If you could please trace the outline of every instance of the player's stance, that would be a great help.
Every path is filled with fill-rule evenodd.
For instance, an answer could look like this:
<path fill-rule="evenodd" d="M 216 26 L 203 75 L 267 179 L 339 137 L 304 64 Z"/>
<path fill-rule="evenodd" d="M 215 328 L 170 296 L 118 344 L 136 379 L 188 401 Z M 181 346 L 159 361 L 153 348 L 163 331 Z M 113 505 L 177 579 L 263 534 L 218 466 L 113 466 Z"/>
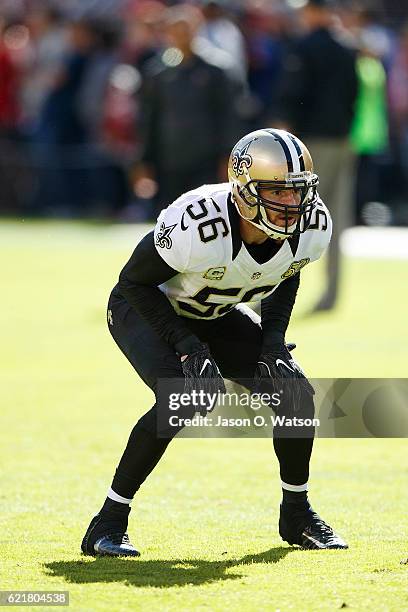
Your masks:
<path fill-rule="evenodd" d="M 119 282 L 113 290 L 108 305 L 108 325 L 113 338 L 143 380 L 156 392 L 159 378 L 194 378 L 199 385 L 201 376 L 215 390 L 224 388 L 222 376 L 238 381 L 250 378 L 258 385 L 281 378 L 290 378 L 292 401 L 287 411 L 302 409 L 304 416 L 314 416 L 313 390 L 285 346 L 285 335 L 299 284 L 299 269 L 320 257 L 330 241 L 331 223 L 329 212 L 317 194 L 318 177 L 314 174 L 310 154 L 302 142 L 286 131 L 263 129 L 249 134 L 238 142 L 231 153 L 228 169 L 229 183 L 202 186 L 183 195 L 160 214 L 155 230 L 143 238 L 120 274 Z M 168 446 L 170 439 L 157 437 L 157 403 L 135 424 L 102 508 L 92 520 L 82 542 L 82 551 L 89 555 L 134 556 L 139 555 L 126 534 L 131 501 Z M 285 437 L 274 427 L 274 448 L 279 461 L 283 495 L 280 511 L 279 532 L 284 541 L 308 548 L 347 548 L 346 544 L 312 509 L 307 498 L 309 467 L 315 429 L 306 427 L 302 437 Z M 256 321 L 252 312 L 238 304 L 256 299 L 261 299 L 261 320 Z"/>

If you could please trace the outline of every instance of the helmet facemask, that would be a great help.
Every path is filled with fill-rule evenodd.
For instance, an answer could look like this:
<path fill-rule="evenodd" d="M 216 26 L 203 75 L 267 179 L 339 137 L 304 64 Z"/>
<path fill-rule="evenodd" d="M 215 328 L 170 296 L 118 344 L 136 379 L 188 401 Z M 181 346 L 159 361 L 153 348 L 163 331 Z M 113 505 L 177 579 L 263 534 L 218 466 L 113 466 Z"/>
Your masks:
<path fill-rule="evenodd" d="M 317 176 L 306 171 L 302 178 L 298 175 L 292 178 L 288 176 L 286 181 L 249 180 L 245 185 L 233 184 L 232 194 L 239 213 L 243 218 L 267 234 L 270 238 L 283 240 L 303 233 L 309 225 L 317 197 L 316 189 L 318 182 Z M 300 203 L 295 205 L 287 205 L 261 195 L 263 190 L 300 190 Z M 280 215 L 281 224 L 273 223 L 268 216 L 268 209 Z"/>

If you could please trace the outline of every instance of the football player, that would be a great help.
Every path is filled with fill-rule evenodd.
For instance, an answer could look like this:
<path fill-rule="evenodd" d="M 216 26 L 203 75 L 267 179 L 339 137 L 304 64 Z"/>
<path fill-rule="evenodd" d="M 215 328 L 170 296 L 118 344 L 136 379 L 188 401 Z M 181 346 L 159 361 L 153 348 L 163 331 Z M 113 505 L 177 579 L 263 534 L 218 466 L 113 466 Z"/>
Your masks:
<path fill-rule="evenodd" d="M 290 384 L 289 404 L 308 418 L 314 415 L 313 390 L 285 344 L 285 336 L 299 284 L 299 269 L 320 257 L 328 245 L 331 237 L 331 219 L 328 210 L 317 194 L 318 176 L 314 173 L 311 157 L 303 142 L 284 130 L 262 129 L 246 135 L 233 147 L 228 164 L 229 183 L 200 186 L 182 195 L 161 212 L 154 230 L 142 239 L 122 271 L 108 302 L 108 327 L 115 341 L 141 378 L 156 394 L 160 379 L 185 379 L 187 389 L 192 380 L 199 384 L 201 378 L 213 390 L 224 390 L 223 377 L 239 382 L 251 379 L 256 389 L 262 384 L 285 378 Z M 127 534 L 128 517 L 133 497 L 160 459 L 178 428 L 166 438 L 158 436 L 158 415 L 161 402 L 157 402 L 134 426 L 101 510 L 92 520 L 82 541 L 82 552 L 88 555 L 139 556 Z M 283 497 L 280 508 L 279 533 L 289 543 L 312 549 L 347 548 L 347 544 L 314 511 L 308 500 L 309 463 L 313 445 L 314 427 L 306 427 L 301 435 L 283 435 L 278 426 L 274 427 L 274 447 L 279 463 Z M 260 318 L 243 303 L 256 300 L 262 301 Z"/>

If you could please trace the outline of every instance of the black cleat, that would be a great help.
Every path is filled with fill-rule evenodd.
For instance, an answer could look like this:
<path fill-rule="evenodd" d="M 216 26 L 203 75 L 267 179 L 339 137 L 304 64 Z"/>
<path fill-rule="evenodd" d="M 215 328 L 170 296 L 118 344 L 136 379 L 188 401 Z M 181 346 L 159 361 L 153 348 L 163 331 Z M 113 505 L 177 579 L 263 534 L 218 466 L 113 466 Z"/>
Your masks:
<path fill-rule="evenodd" d="M 127 532 L 127 518 L 128 512 L 125 516 L 112 512 L 104 512 L 95 516 L 91 522 L 82 541 L 81 548 L 83 554 L 94 556 L 112 556 L 117 557 L 121 556 L 132 557 L 140 556 L 140 552 L 136 550 L 130 541 Z"/>
<path fill-rule="evenodd" d="M 140 552 L 136 550 L 130 541 L 127 533 L 117 533 L 101 537 L 95 542 L 94 547 L 95 555 L 102 556 L 130 556 L 135 557 L 140 556 Z"/>
<path fill-rule="evenodd" d="M 305 549 L 348 549 L 347 543 L 333 531 L 333 529 L 322 520 L 317 513 L 313 511 L 309 504 L 281 504 L 280 511 L 279 528 L 279 532 L 283 540 L 292 545 L 295 544 L 300 546 Z"/>

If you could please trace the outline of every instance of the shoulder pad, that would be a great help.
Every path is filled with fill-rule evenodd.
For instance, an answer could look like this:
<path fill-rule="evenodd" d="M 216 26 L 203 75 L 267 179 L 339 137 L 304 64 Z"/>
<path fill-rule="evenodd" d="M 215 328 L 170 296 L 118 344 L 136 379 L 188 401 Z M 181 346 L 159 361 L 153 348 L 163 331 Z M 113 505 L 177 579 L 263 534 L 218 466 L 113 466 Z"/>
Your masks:
<path fill-rule="evenodd" d="M 186 193 L 178 199 L 160 214 L 155 229 L 155 242 L 156 248 L 163 259 L 172 267 L 180 272 L 191 271 L 198 271 L 212 265 L 217 265 L 225 259 L 231 243 L 224 240 L 230 233 L 229 219 L 218 202 L 209 195 L 208 190 L 202 188 Z"/>

